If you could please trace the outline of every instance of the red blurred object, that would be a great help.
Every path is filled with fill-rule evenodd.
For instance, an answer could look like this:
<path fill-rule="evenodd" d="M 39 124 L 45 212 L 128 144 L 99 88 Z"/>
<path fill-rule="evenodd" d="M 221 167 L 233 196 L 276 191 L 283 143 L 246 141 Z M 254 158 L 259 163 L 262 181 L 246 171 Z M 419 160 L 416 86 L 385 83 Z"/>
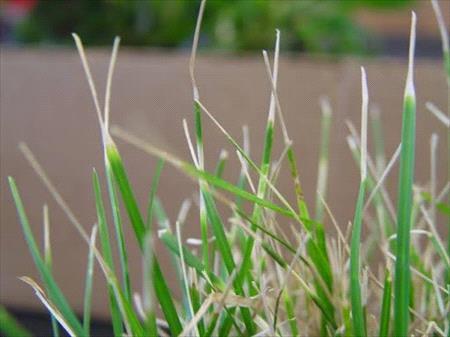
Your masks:
<path fill-rule="evenodd" d="M 25 14 L 32 10 L 37 3 L 38 0 L 6 0 L 6 6 L 11 10 L 13 10 Z"/>
<path fill-rule="evenodd" d="M 0 42 L 14 43 L 16 39 L 14 32 L 14 27 L 27 17 L 27 16 L 33 9 L 37 4 L 39 0 L 0 0 Z"/>

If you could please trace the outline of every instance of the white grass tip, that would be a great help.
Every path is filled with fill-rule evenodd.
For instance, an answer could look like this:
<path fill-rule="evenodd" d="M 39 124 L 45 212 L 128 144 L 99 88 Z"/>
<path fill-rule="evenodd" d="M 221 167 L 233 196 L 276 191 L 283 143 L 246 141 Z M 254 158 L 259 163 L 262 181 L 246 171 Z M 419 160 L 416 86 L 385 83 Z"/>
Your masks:
<path fill-rule="evenodd" d="M 368 95 L 367 76 L 364 67 L 361 67 L 361 75 L 362 95 L 362 99 L 361 122 L 361 181 L 365 180 L 367 173 L 367 129 L 368 107 L 368 102 L 369 98 Z"/>
<path fill-rule="evenodd" d="M 112 79 L 114 73 L 117 56 L 120 43 L 120 37 L 116 36 L 114 40 L 109 66 L 108 70 L 106 88 L 105 92 L 104 111 L 104 116 L 103 118 L 106 130 L 109 130 L 110 102 L 111 95 Z"/>
<path fill-rule="evenodd" d="M 319 102 L 321 109 L 323 115 L 327 117 L 331 115 L 331 105 L 328 96 L 322 95 L 319 98 Z"/>
<path fill-rule="evenodd" d="M 160 237 L 161 239 L 162 235 L 164 235 L 167 231 L 168 233 L 168 229 L 166 228 L 162 229 L 159 229 L 157 233 L 159 239 Z"/>
<path fill-rule="evenodd" d="M 430 140 L 431 145 L 434 149 L 437 146 L 439 138 L 437 134 L 438 133 L 432 133 Z"/>
<path fill-rule="evenodd" d="M 224 149 L 222 149 L 219 155 L 219 159 L 221 160 L 225 160 L 228 159 L 229 154 L 227 153 L 229 152 Z"/>
<path fill-rule="evenodd" d="M 414 77 L 414 58 L 416 38 L 416 28 L 417 20 L 416 13 L 412 10 L 411 19 L 410 42 L 409 46 L 408 67 L 407 80 L 405 90 L 405 95 L 410 97 L 415 98 Z"/>

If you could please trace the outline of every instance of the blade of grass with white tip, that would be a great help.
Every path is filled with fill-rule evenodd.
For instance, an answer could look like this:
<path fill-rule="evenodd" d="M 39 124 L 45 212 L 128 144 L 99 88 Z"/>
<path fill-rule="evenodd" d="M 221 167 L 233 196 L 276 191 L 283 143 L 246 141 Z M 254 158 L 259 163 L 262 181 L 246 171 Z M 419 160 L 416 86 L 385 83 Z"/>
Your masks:
<path fill-rule="evenodd" d="M 5 337 L 32 337 L 32 334 L 28 330 L 18 323 L 16 319 L 2 306 L 0 306 L 0 333 L 4 334 Z"/>
<path fill-rule="evenodd" d="M 381 205 L 385 208 L 387 207 L 387 201 L 382 195 L 383 184 L 377 184 L 373 176 L 370 173 L 366 178 L 366 186 L 367 190 L 372 192 L 367 200 L 373 202 L 374 206 Z M 347 138 L 347 142 L 354 160 L 358 163 L 358 168 L 361 161 L 361 152 L 358 147 L 353 137 L 349 135 Z M 388 212 L 390 221 L 395 221 L 395 213 Z M 385 226 L 386 232 L 389 236 L 391 233 L 390 226 Z M 396 158 L 392 162 L 392 166 L 395 162 L 397 156 L 398 158 L 399 153 L 394 153 L 393 158 Z M 364 210 L 368 207 L 369 203 L 367 202 L 365 203 Z"/>
<path fill-rule="evenodd" d="M 122 272 L 122 281 L 124 290 L 124 294 L 129 303 L 131 300 L 131 288 L 129 274 L 128 259 L 126 246 L 124 236 L 122 223 L 115 186 L 112 176 L 111 168 L 108 161 L 105 148 L 106 140 L 110 138 L 109 133 L 110 115 L 110 99 L 111 95 L 112 79 L 115 67 L 120 41 L 120 37 L 115 37 L 109 65 L 105 91 L 104 114 L 104 129 L 103 131 L 104 159 L 108 190 L 109 197 L 113 215 L 113 220 L 115 229 L 116 239 L 118 247 L 120 263 Z"/>
<path fill-rule="evenodd" d="M 86 274 L 85 287 L 84 297 L 83 320 L 83 325 L 85 332 L 86 336 L 90 336 L 91 307 L 92 299 L 93 271 L 94 273 L 94 250 L 96 238 L 97 230 L 97 226 L 94 226 L 91 234 L 89 248 L 87 268 Z"/>
<path fill-rule="evenodd" d="M 353 327 L 353 332 L 355 336 L 367 336 L 366 322 L 361 295 L 360 264 L 360 247 L 362 223 L 365 191 L 366 187 L 367 169 L 367 127 L 368 105 L 368 94 L 366 74 L 364 68 L 361 67 L 362 97 L 361 137 L 361 162 L 360 166 L 361 174 L 361 179 L 356 206 L 352 230 L 350 262 L 350 283 L 351 291 L 350 293 L 352 309 Z"/>
<path fill-rule="evenodd" d="M 332 113 L 330 104 L 328 98 L 324 97 L 321 97 L 320 104 L 322 112 L 321 127 L 321 140 L 319 154 L 319 158 L 318 173 L 317 182 L 316 205 L 315 217 L 318 222 L 323 222 L 324 213 L 323 208 L 323 204 L 320 199 L 320 195 L 325 198 L 327 189 L 328 169 L 329 147 L 329 142 L 331 121 Z"/>
<path fill-rule="evenodd" d="M 98 175 L 94 168 L 92 176 L 92 181 L 95 197 L 95 201 L 98 221 L 99 233 L 104 260 L 111 273 L 115 275 L 112 252 L 111 248 L 109 231 L 106 219 L 106 215 L 104 207 Z M 110 285 L 108 291 L 110 303 L 110 308 L 114 335 L 119 336 L 123 334 L 123 328 L 117 301 L 114 295 L 114 291 Z"/>
<path fill-rule="evenodd" d="M 50 226 L 48 210 L 48 206 L 45 204 L 43 208 L 43 212 L 44 234 L 44 260 L 46 264 L 49 271 L 52 272 L 52 253 L 50 237 Z M 58 323 L 56 319 L 50 314 L 51 318 L 52 330 L 54 337 L 59 337 L 59 332 Z M 46 288 L 46 289 L 48 293 L 48 289 Z"/>
<path fill-rule="evenodd" d="M 382 302 L 380 315 L 379 336 L 382 337 L 389 337 L 389 330 L 390 316 L 391 306 L 392 284 L 392 280 L 389 272 L 386 268 L 385 274 L 385 278 L 384 285 Z"/>
<path fill-rule="evenodd" d="M 414 172 L 414 166 L 416 110 L 415 94 L 413 78 L 415 41 L 416 31 L 416 16 L 413 11 L 412 16 L 408 72 L 406 83 L 404 102 L 401 140 L 402 146 L 400 162 L 398 197 L 397 230 L 397 244 L 394 283 L 394 316 L 396 317 L 394 325 L 394 334 L 400 336 L 408 336 L 409 314 L 408 310 L 410 297 L 410 264 L 409 260 L 410 254 L 410 235 L 412 200 L 412 188 Z"/>
<path fill-rule="evenodd" d="M 220 153 L 218 162 L 217 163 L 214 174 L 219 178 L 222 178 L 225 168 L 226 163 L 228 158 L 228 153 L 224 150 L 223 149 Z"/>
<path fill-rule="evenodd" d="M 44 283 L 48 290 L 49 296 L 58 308 L 76 334 L 80 336 L 84 334 L 83 328 L 60 289 L 57 285 L 40 254 L 38 247 L 33 234 L 18 190 L 15 182 L 13 178 L 9 177 L 9 183 L 11 191 L 17 210 L 28 247 L 38 270 Z"/>

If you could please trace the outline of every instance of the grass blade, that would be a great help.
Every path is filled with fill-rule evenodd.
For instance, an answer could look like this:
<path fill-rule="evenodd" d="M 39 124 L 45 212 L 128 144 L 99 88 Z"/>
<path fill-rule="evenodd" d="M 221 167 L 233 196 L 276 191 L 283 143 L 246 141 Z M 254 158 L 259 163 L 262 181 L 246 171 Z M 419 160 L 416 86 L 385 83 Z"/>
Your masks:
<path fill-rule="evenodd" d="M 145 225 L 140 212 L 132 189 L 129 183 L 129 180 L 120 155 L 115 145 L 113 143 L 106 145 L 106 155 L 117 184 L 121 192 L 123 201 L 138 242 L 142 249 L 145 232 Z"/>
<path fill-rule="evenodd" d="M 117 196 L 116 187 L 113 180 L 113 174 L 109 165 L 107 161 L 105 161 L 105 168 L 107 181 L 108 193 L 109 198 L 112 211 L 114 225 L 118 249 L 121 268 L 122 274 L 122 279 L 124 291 L 124 295 L 127 301 L 131 301 L 131 287 L 129 273 L 129 267 L 127 249 L 124 236 L 120 208 Z"/>
<path fill-rule="evenodd" d="M 400 161 L 398 200 L 396 254 L 394 286 L 394 292 L 395 296 L 394 307 L 395 324 L 394 325 L 394 334 L 398 336 L 408 336 L 409 316 L 410 284 L 410 234 L 412 203 L 412 198 L 413 192 L 412 188 L 414 172 L 415 127 L 416 121 L 416 107 L 413 77 L 414 63 L 415 36 L 416 18 L 414 11 L 412 16 L 408 71 L 404 102 L 401 140 L 402 146 Z"/>
<path fill-rule="evenodd" d="M 90 335 L 91 306 L 92 300 L 92 287 L 93 283 L 94 261 L 94 250 L 96 238 L 97 230 L 97 226 L 94 226 L 91 234 L 89 248 L 87 268 L 86 274 L 85 289 L 84 298 L 83 321 L 83 325 L 85 332 L 86 336 Z"/>
<path fill-rule="evenodd" d="M 360 247 L 364 201 L 367 179 L 367 127 L 368 105 L 368 94 L 366 74 L 364 68 L 361 68 L 362 90 L 362 107 L 361 130 L 361 179 L 355 211 L 352 231 L 350 261 L 350 291 L 352 309 L 353 327 L 354 336 L 366 336 L 367 332 L 366 328 L 365 317 L 362 303 L 361 292 L 360 269 Z"/>
<path fill-rule="evenodd" d="M 392 282 L 390 274 L 386 268 L 386 273 L 385 277 L 383 295 L 381 310 L 380 316 L 380 320 L 379 337 L 388 337 L 389 335 L 390 310 L 391 306 L 392 286 Z"/>

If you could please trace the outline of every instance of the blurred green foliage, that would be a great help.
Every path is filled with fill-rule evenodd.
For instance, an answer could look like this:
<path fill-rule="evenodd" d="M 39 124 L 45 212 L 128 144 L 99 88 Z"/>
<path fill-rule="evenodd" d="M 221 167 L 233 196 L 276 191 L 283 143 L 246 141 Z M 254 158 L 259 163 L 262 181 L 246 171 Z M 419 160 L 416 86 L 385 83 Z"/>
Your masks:
<path fill-rule="evenodd" d="M 362 8 L 381 10 L 399 8 L 411 3 L 412 0 L 304 0 L 292 1 L 270 0 L 209 0 L 206 7 L 202 30 L 202 45 L 218 50 L 237 51 L 257 50 L 270 47 L 273 43 L 275 27 L 282 31 L 283 47 L 290 50 L 338 54 L 347 53 L 363 53 L 367 51 L 369 34 L 356 24 L 352 17 L 355 11 Z M 109 45 L 115 35 L 121 36 L 124 45 L 138 46 L 179 47 L 190 46 L 200 1 L 176 0 L 45 0 L 41 0 L 24 22 L 19 25 L 16 32 L 20 40 L 25 43 L 33 43 L 42 42 L 56 44 L 72 43 L 70 33 L 76 31 L 87 45 Z"/>

